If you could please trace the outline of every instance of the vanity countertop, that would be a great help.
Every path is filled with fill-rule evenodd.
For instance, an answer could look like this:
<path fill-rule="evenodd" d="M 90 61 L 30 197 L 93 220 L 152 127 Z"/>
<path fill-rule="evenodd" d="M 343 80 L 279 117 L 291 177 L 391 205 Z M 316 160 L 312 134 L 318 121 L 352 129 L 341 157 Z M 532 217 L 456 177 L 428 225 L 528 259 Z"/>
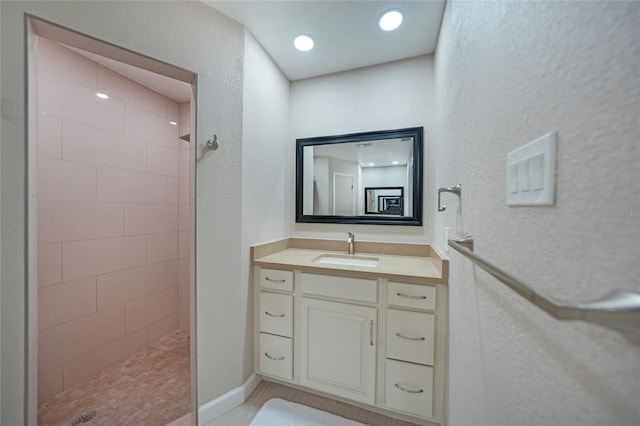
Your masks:
<path fill-rule="evenodd" d="M 317 263 L 313 261 L 324 254 L 348 258 L 346 250 L 348 244 L 342 240 L 332 240 L 289 238 L 251 247 L 251 259 L 253 264 L 258 266 L 328 274 L 367 278 L 383 278 L 421 284 L 446 284 L 448 280 L 448 259 L 436 249 L 427 244 L 414 244 L 356 241 L 355 246 L 356 256 L 378 258 L 378 263 L 375 267 Z"/>

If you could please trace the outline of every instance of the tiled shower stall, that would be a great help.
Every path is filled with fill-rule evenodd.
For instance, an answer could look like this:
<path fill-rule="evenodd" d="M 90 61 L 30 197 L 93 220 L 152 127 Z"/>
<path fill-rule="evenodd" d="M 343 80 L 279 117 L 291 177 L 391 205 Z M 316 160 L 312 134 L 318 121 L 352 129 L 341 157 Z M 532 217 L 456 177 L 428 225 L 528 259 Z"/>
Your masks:
<path fill-rule="evenodd" d="M 38 38 L 37 55 L 38 108 L 37 187 L 38 328 L 38 402 L 43 401 L 179 329 L 190 330 L 189 279 L 190 233 L 190 144 L 178 137 L 189 132 L 190 102 L 179 103 L 108 68 L 65 46 L 44 38 Z M 97 93 L 108 94 L 108 99 L 98 98 Z"/>

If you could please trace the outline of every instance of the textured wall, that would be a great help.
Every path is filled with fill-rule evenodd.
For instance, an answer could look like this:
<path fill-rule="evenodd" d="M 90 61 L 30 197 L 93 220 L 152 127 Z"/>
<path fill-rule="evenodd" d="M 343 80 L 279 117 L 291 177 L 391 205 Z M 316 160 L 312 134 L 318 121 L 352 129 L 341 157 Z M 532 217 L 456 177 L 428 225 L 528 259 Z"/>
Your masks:
<path fill-rule="evenodd" d="M 287 237 L 288 221 L 291 216 L 292 197 L 285 192 L 286 184 L 291 177 L 291 171 L 287 161 L 290 147 L 289 112 L 289 82 L 252 35 L 245 31 L 243 106 L 242 189 L 242 204 L 240 213 L 242 220 L 242 239 L 241 286 L 237 286 L 233 289 L 240 294 L 241 303 L 234 314 L 233 321 L 242 323 L 245 327 L 241 336 L 228 336 L 242 341 L 245 349 L 244 367 L 242 374 L 245 379 L 253 372 L 253 319 L 251 282 L 249 249 L 251 245 Z"/>
<path fill-rule="evenodd" d="M 357 240 L 429 242 L 431 238 L 429 224 L 432 218 L 433 193 L 428 190 L 432 185 L 433 161 L 430 150 L 431 141 L 433 85 L 433 56 L 429 55 L 396 62 L 292 82 L 291 87 L 291 121 L 292 137 L 289 153 L 289 164 L 295 165 L 295 138 L 334 135 L 357 132 L 425 126 L 425 171 L 424 218 L 426 225 L 422 227 L 323 224 L 296 224 L 293 216 L 290 221 L 290 234 L 297 237 L 326 238 L 346 238 L 346 231 L 354 232 Z M 288 182 L 290 194 L 295 194 L 295 175 Z"/>
<path fill-rule="evenodd" d="M 198 335 L 198 398 L 201 405 L 242 384 L 243 357 L 244 341 L 228 339 L 228 335 L 245 335 L 245 322 L 218 322 L 219 317 L 234 317 L 241 295 L 229 289 L 239 285 L 241 277 L 240 228 L 241 187 L 242 92 L 243 30 L 236 22 L 197 2 L 53 2 L 38 2 L 1 2 L 2 12 L 2 145 L 1 165 L 2 181 L 2 359 L 2 424 L 23 424 L 25 333 L 25 203 L 26 191 L 25 180 L 25 86 L 24 11 L 28 13 L 171 64 L 179 65 L 198 74 L 197 125 L 197 142 L 200 146 L 216 132 L 221 140 L 221 149 L 197 164 L 198 197 L 197 274 L 198 289 L 197 320 L 201 331 Z"/>
<path fill-rule="evenodd" d="M 445 202 L 451 208 L 436 216 L 434 235 L 440 248 L 444 225 L 452 227 L 453 236 L 472 235 L 476 238 L 476 252 L 546 293 L 568 301 L 584 301 L 596 298 L 615 288 L 640 289 L 640 219 L 637 215 L 640 198 L 640 83 L 640 3 L 613 2 L 452 2 L 448 3 L 436 53 L 435 150 L 437 161 L 436 186 L 462 184 L 462 206 L 451 196 Z M 640 422 L 637 400 L 640 390 L 640 346 L 630 344 L 615 332 L 582 323 L 563 323 L 553 320 L 486 275 L 457 253 L 451 253 L 450 304 L 450 376 L 449 391 L 450 425 L 632 425 Z M 555 207 L 508 207 L 505 203 L 506 153 L 552 130 L 559 132 Z M 611 212 L 634 210 L 636 215 L 610 216 Z"/>

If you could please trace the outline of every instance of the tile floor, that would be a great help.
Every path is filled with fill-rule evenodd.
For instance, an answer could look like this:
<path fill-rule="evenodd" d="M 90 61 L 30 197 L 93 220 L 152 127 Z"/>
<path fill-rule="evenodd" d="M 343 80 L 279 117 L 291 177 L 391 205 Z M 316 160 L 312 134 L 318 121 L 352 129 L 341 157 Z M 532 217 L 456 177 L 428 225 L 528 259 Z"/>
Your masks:
<path fill-rule="evenodd" d="M 41 404 L 38 410 L 38 425 L 43 426 L 70 426 L 81 415 L 95 410 L 95 414 L 90 421 L 75 425 L 110 425 L 163 426 L 187 414 L 191 408 L 190 371 L 190 349 L 188 332 L 180 330 L 158 340 L 155 344 L 106 369 L 60 393 Z"/>

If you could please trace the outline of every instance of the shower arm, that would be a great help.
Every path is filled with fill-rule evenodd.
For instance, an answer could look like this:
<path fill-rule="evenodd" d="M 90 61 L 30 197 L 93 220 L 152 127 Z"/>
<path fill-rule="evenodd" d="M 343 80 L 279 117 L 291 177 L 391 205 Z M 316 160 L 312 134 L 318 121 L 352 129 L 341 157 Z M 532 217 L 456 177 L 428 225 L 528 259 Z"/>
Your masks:
<path fill-rule="evenodd" d="M 202 154 L 200 156 L 197 160 L 198 161 L 202 160 L 206 155 L 208 152 L 212 151 L 216 151 L 219 147 L 219 143 L 217 134 L 214 134 L 213 139 L 209 139 L 206 144 L 207 145 L 201 145 L 202 150 Z"/>

